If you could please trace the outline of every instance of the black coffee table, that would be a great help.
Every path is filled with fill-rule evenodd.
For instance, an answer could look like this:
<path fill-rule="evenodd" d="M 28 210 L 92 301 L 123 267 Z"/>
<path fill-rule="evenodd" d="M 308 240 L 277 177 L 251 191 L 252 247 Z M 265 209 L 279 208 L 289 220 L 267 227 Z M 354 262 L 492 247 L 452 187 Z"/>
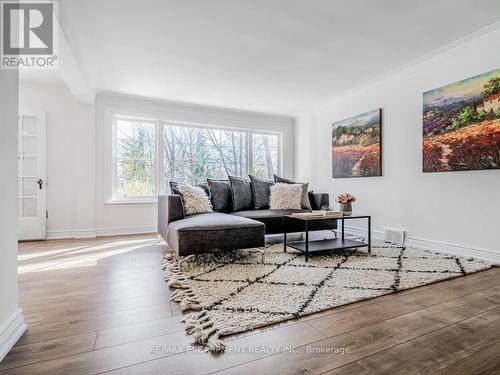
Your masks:
<path fill-rule="evenodd" d="M 368 247 L 368 253 L 371 254 L 371 215 L 361 215 L 357 214 L 355 215 L 345 216 L 337 218 L 316 218 L 298 217 L 290 215 L 285 216 L 284 249 L 285 253 L 287 245 L 288 246 L 305 253 L 305 261 L 308 262 L 309 253 L 322 251 L 350 249 L 351 248 Z M 317 240 L 309 241 L 309 222 L 322 220 L 336 220 L 337 222 L 341 221 L 341 238 Z M 349 239 L 345 239 L 344 233 L 345 223 L 346 220 L 351 220 L 353 219 L 367 219 L 368 239 L 368 243 Z M 292 220 L 298 220 L 304 222 L 305 241 L 293 242 L 287 243 L 287 223 Z"/>

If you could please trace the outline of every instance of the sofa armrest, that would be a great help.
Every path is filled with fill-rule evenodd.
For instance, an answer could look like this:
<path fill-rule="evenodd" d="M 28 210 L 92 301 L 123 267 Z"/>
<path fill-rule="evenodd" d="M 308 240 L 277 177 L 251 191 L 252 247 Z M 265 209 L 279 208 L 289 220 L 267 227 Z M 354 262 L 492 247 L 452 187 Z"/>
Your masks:
<path fill-rule="evenodd" d="M 158 231 L 166 242 L 167 236 L 167 228 L 169 223 L 174 221 L 184 219 L 184 209 L 182 199 L 180 195 L 170 194 L 172 195 L 158 195 Z"/>
<path fill-rule="evenodd" d="M 329 207 L 329 194 L 327 193 L 316 193 L 312 192 L 314 193 L 309 194 L 310 201 L 312 209 L 315 210 L 319 210 L 323 207 Z"/>

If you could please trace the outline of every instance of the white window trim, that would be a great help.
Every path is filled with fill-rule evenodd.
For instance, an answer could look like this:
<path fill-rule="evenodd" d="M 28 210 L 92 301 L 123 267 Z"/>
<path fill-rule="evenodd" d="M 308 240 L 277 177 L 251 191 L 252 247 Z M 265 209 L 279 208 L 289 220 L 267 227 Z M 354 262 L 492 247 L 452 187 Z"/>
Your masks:
<path fill-rule="evenodd" d="M 105 181 L 105 205 L 119 205 L 140 204 L 153 205 L 157 203 L 157 198 L 159 194 L 166 194 L 160 187 L 165 186 L 168 182 L 164 180 L 163 169 L 164 167 L 162 159 L 163 151 L 163 144 L 161 135 L 162 125 L 181 126 L 193 128 L 242 131 L 246 133 L 246 151 L 247 159 L 245 175 L 251 174 L 253 167 L 253 147 L 251 147 L 251 142 L 253 138 L 253 134 L 261 134 L 276 135 L 278 138 L 278 174 L 283 174 L 283 156 L 284 152 L 283 145 L 284 131 L 234 126 L 216 125 L 193 122 L 160 119 L 127 111 L 113 110 L 107 110 L 104 117 L 104 122 L 106 130 L 104 140 L 105 158 L 106 160 L 104 173 Z M 155 161 L 154 159 L 156 174 L 154 177 L 155 193 L 154 197 L 135 197 L 125 198 L 116 196 L 116 164 L 115 160 L 116 150 L 116 118 L 133 119 L 137 119 L 154 122 L 155 128 Z"/>

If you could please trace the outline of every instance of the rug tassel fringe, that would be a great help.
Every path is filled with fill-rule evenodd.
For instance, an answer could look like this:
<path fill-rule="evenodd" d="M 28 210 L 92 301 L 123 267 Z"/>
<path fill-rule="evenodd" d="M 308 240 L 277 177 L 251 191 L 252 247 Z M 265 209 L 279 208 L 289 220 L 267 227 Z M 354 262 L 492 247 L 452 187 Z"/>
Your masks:
<path fill-rule="evenodd" d="M 207 313 L 204 311 L 197 313 L 192 313 L 185 316 L 181 321 L 181 323 L 185 323 L 189 321 L 197 321 Z"/>
<path fill-rule="evenodd" d="M 192 332 L 192 337 L 194 338 L 197 343 L 206 345 L 210 336 L 216 332 L 218 330 L 214 327 L 208 328 L 201 328 L 201 325 L 200 327 L 196 327 L 193 333 Z M 203 326 L 209 327 L 211 323 L 205 323 Z"/>
<path fill-rule="evenodd" d="M 226 347 L 224 341 L 219 338 L 219 334 L 218 330 L 208 342 L 207 341 L 205 352 L 220 353 L 224 352 Z"/>
<path fill-rule="evenodd" d="M 167 279 L 168 280 L 167 285 L 172 288 L 185 289 L 189 289 L 190 287 L 190 285 L 188 281 L 186 280 L 180 279 L 176 277 L 172 277 Z"/>
<path fill-rule="evenodd" d="M 192 334 L 196 331 L 197 331 L 201 330 L 199 322 L 200 323 L 206 322 L 210 319 L 207 317 L 206 317 L 197 322 L 192 321 L 188 322 L 185 323 L 185 329 L 187 333 L 191 335 Z"/>
<path fill-rule="evenodd" d="M 165 266 L 164 270 L 173 273 L 180 274 L 179 264 L 173 263 Z"/>
<path fill-rule="evenodd" d="M 180 305 L 181 311 L 194 310 L 201 310 L 201 305 L 195 300 L 190 297 L 188 297 L 180 301 Z"/>
<path fill-rule="evenodd" d="M 185 326 L 186 331 L 197 343 L 205 346 L 205 351 L 210 352 L 219 353 L 225 351 L 225 343 L 219 338 L 220 334 L 219 329 L 215 328 L 205 310 L 204 312 L 200 303 L 196 300 L 196 296 L 191 287 L 189 279 L 184 276 L 180 268 L 181 263 L 190 257 L 178 259 L 172 254 L 166 254 L 162 260 L 161 265 L 166 274 L 165 279 L 168 286 L 174 289 L 171 296 L 171 300 L 179 303 L 182 311 L 191 310 L 203 310 L 199 312 L 186 315 L 181 321 Z"/>
<path fill-rule="evenodd" d="M 172 293 L 171 298 L 172 301 L 179 303 L 184 300 L 184 299 L 189 298 L 193 299 L 195 296 L 194 292 L 190 289 L 177 289 Z"/>

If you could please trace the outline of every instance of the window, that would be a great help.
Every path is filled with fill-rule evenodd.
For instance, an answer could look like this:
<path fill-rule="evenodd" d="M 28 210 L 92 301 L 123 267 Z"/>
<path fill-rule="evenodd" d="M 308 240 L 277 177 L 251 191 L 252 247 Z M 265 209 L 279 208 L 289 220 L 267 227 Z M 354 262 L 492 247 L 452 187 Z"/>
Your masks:
<path fill-rule="evenodd" d="M 237 130 L 225 130 L 179 126 L 163 124 L 163 151 L 164 177 L 165 181 L 174 180 L 194 184 L 202 182 L 209 178 L 225 178 L 229 175 L 241 176 L 246 174 L 247 169 L 246 132 Z"/>
<path fill-rule="evenodd" d="M 194 184 L 202 182 L 209 178 L 225 179 L 228 175 L 245 176 L 251 173 L 263 178 L 272 179 L 274 173 L 279 174 L 281 170 L 281 134 L 234 128 L 222 128 L 188 125 L 158 120 L 132 118 L 114 115 L 113 119 L 112 182 L 109 197 L 109 202 L 154 202 L 158 193 L 162 194 L 169 191 L 167 183 L 171 180 Z"/>
<path fill-rule="evenodd" d="M 279 174 L 279 170 L 278 167 L 280 163 L 279 156 L 279 137 L 275 134 L 252 134 L 252 156 L 253 160 L 252 167 L 252 174 L 262 178 L 273 179 L 273 174 Z"/>
<path fill-rule="evenodd" d="M 114 167 L 115 171 L 114 176 L 114 191 L 113 198 L 116 200 L 123 200 L 148 197 L 154 197 L 156 192 L 155 181 L 156 172 L 155 161 L 155 124 L 151 121 L 133 119 L 117 118 L 115 122 L 114 133 Z"/>

